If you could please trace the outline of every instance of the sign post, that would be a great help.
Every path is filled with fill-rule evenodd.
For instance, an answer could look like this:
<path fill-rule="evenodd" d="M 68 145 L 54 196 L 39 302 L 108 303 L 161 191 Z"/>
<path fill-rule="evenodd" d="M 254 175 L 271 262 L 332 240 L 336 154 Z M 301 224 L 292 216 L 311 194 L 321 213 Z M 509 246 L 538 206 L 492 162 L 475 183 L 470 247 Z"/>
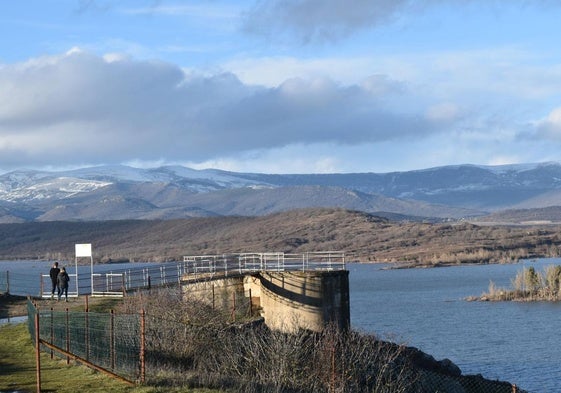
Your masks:
<path fill-rule="evenodd" d="M 91 290 L 93 293 L 93 279 L 94 281 L 93 274 L 93 261 L 91 248 L 91 244 L 75 244 L 75 251 L 76 257 L 75 255 L 76 277 L 76 290 L 78 296 L 78 271 L 77 266 L 78 258 L 85 257 L 89 257 L 91 265 Z"/>

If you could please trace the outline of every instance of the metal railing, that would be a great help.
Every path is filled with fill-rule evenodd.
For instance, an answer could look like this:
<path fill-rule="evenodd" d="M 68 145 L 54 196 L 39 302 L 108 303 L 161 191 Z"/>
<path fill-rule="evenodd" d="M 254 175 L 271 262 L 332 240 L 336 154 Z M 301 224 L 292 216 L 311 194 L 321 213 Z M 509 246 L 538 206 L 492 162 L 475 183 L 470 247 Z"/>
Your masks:
<path fill-rule="evenodd" d="M 46 298 L 51 296 L 52 286 L 51 278 L 49 274 L 42 274 L 41 277 L 40 289 L 41 297 Z M 68 274 L 70 279 L 68 287 L 68 297 L 76 297 L 79 295 L 78 290 L 78 286 L 77 282 L 78 276 L 77 274 Z M 55 289 L 54 296 L 57 296 L 57 292 Z"/>
<path fill-rule="evenodd" d="M 313 252 L 298 254 L 292 254 L 280 252 L 264 253 L 248 253 L 213 255 L 184 256 L 183 261 L 188 264 L 186 268 L 188 274 L 212 276 L 217 275 L 225 276 L 242 275 L 266 271 L 317 271 L 346 270 L 345 256 L 344 252 L 328 251 L 323 252 Z"/>
<path fill-rule="evenodd" d="M 345 253 L 336 251 L 322 251 L 324 252 L 292 253 L 274 252 L 184 256 L 183 261 L 158 264 L 148 267 L 142 266 L 76 275 L 70 274 L 71 280 L 67 296 L 74 297 L 84 294 L 90 294 L 94 296 L 122 296 L 128 291 L 138 289 L 146 289 L 170 285 L 179 285 L 182 281 L 211 279 L 244 275 L 261 272 L 306 271 L 333 271 L 346 269 Z M 51 296 L 51 282 L 48 274 L 41 275 L 40 296 L 46 298 Z"/>

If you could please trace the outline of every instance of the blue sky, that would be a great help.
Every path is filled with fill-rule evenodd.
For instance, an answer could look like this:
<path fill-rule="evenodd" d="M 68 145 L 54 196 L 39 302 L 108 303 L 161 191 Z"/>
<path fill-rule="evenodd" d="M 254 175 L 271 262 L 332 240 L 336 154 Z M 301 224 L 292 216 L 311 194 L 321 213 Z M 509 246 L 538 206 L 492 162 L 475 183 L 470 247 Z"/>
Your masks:
<path fill-rule="evenodd" d="M 25 0 L 0 4 L 0 173 L 21 168 L 62 169 L 105 164 L 123 164 L 145 167 L 173 164 L 247 172 L 284 173 L 387 172 L 460 164 L 493 165 L 561 161 L 561 51 L 559 47 L 561 8 L 557 1 L 493 0 L 378 0 L 210 1 Z"/>

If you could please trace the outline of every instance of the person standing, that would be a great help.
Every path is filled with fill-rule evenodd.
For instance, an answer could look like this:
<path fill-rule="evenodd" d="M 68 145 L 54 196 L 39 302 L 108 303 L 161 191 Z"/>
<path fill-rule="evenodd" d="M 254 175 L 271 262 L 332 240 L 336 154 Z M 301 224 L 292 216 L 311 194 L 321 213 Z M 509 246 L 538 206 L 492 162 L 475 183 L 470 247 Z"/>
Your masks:
<path fill-rule="evenodd" d="M 58 266 L 58 262 L 54 262 L 54 263 L 50 270 L 49 274 L 51 281 L 52 284 L 51 299 L 54 297 L 55 290 L 57 289 L 57 279 L 60 272 L 60 270 Z M 58 290 L 57 293 L 58 295 Z"/>
<path fill-rule="evenodd" d="M 68 284 L 70 280 L 70 278 L 66 271 L 65 267 L 62 267 L 57 277 L 58 293 L 58 300 L 59 302 L 63 293 L 65 297 L 65 301 L 67 302 L 68 292 Z"/>

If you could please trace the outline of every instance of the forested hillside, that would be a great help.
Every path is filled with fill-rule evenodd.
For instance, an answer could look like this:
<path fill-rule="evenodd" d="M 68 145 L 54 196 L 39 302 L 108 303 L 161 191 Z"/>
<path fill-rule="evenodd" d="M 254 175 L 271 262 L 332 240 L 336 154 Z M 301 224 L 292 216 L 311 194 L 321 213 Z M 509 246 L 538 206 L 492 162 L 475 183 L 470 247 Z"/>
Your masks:
<path fill-rule="evenodd" d="M 345 252 L 349 261 L 406 262 L 433 265 L 453 263 L 470 263 L 505 262 L 528 257 L 558 256 L 561 243 L 561 226 L 479 226 L 466 223 L 455 224 L 435 223 L 394 222 L 367 213 L 338 209 L 304 209 L 258 217 L 214 217 L 150 221 L 46 222 L 11 224 L 0 224 L 0 259 L 74 259 L 74 244 L 79 243 L 91 243 L 94 257 L 97 261 L 158 261 L 181 260 L 183 255 L 193 255 L 247 252 L 296 252 L 336 250 Z"/>

